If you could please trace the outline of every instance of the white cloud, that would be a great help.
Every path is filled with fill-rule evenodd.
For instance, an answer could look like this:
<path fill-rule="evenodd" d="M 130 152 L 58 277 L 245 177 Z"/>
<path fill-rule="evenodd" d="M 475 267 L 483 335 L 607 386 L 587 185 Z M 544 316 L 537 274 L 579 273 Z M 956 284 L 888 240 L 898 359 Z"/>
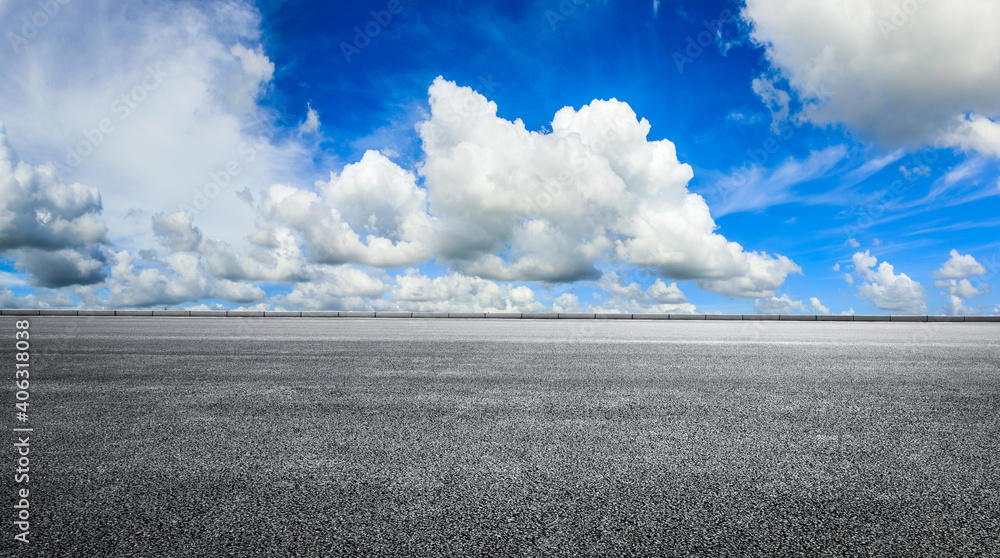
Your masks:
<path fill-rule="evenodd" d="M 496 117 L 496 105 L 470 89 L 438 78 L 430 88 L 431 118 L 419 126 L 427 160 L 421 170 L 433 214 L 441 218 L 438 256 L 463 273 L 494 279 L 567 281 L 597 277 L 595 264 L 612 260 L 655 270 L 666 278 L 698 280 L 701 287 L 732 296 L 760 296 L 773 293 L 789 273 L 802 271 L 789 258 L 748 251 L 719 235 L 704 199 L 686 190 L 692 168 L 678 161 L 673 144 L 666 140 L 647 141 L 650 123 L 639 119 L 627 104 L 617 101 L 595 101 L 577 111 L 567 106 L 556 113 L 550 134 L 527 131 L 520 119 L 512 122 Z"/>
<path fill-rule="evenodd" d="M 988 275 L 988 270 L 971 255 L 963 255 L 954 249 L 949 252 L 949 258 L 939 269 L 934 272 L 933 277 L 939 279 L 933 286 L 945 289 L 941 294 L 949 298 L 943 309 L 944 314 L 957 315 L 979 314 L 978 310 L 963 306 L 963 299 L 979 296 L 985 294 L 991 290 L 990 285 L 980 282 L 978 287 L 967 278 Z"/>
<path fill-rule="evenodd" d="M 995 119 L 1000 113 L 1000 47 L 1000 36 L 995 30 L 1000 17 L 1000 3 L 978 0 L 952 0 L 948 2 L 881 0 L 821 0 L 805 3 L 791 3 L 781 0 L 747 0 L 742 17 L 752 24 L 751 39 L 764 47 L 773 70 L 783 76 L 801 101 L 819 100 L 818 104 L 799 116 L 818 125 L 845 123 L 849 129 L 889 145 L 947 144 L 997 156 L 1000 152 L 1000 133 Z"/>
<path fill-rule="evenodd" d="M 322 275 L 316 277 L 312 280 L 298 283 L 292 291 L 286 294 L 273 296 L 271 300 L 276 308 L 294 310 L 320 310 L 363 311 L 370 310 L 373 302 L 389 291 L 390 286 L 381 279 L 354 267 L 346 266 L 327 268 Z"/>
<path fill-rule="evenodd" d="M 854 284 L 854 280 L 852 275 L 848 273 L 845 273 L 843 277 L 846 283 L 850 284 L 848 285 L 852 285 Z"/>
<path fill-rule="evenodd" d="M 854 253 L 853 260 L 856 273 L 866 281 L 856 287 L 859 295 L 869 300 L 878 308 L 889 311 L 913 314 L 922 314 L 926 312 L 926 304 L 922 287 L 920 283 L 910 278 L 905 273 L 895 274 L 892 265 L 884 261 L 873 269 L 878 260 L 867 251 Z"/>
<path fill-rule="evenodd" d="M 274 115 L 257 103 L 273 76 L 274 66 L 261 47 L 260 15 L 251 3 L 237 0 L 211 3 L 102 2 L 97 4 L 69 3 L 45 27 L 45 38 L 37 39 L 19 53 L 0 48 L 0 63 L 4 68 L 4 86 L 0 88 L 0 117 L 25 160 L 35 163 L 49 161 L 58 166 L 63 182 L 99 186 L 105 222 L 112 224 L 107 235 L 116 246 L 136 252 L 156 241 L 145 217 L 186 205 L 196 210 L 196 222 L 206 234 L 246 247 L 243 238 L 253 230 L 254 210 L 236 199 L 234 191 L 246 188 L 260 190 L 275 183 L 314 176 L 303 146 L 293 141 L 269 142 Z M 37 4 L 23 5 L 26 16 L 38 9 Z M 18 20 L 20 12 L 9 15 Z"/>
<path fill-rule="evenodd" d="M 416 185 L 415 176 L 396 165 L 378 152 L 368 151 L 359 162 L 346 166 L 340 174 L 332 174 L 329 182 L 316 184 L 321 194 L 284 185 L 275 185 L 268 189 L 261 203 L 262 214 L 266 220 L 285 226 L 302 234 L 308 244 L 308 251 L 317 262 L 332 264 L 357 263 L 376 266 L 396 267 L 415 264 L 431 258 L 435 232 L 431 227 L 431 219 L 427 211 L 426 193 Z"/>
<path fill-rule="evenodd" d="M 87 307 L 102 307 L 125 308 L 161 306 L 172 306 L 208 298 L 217 298 L 239 303 L 260 301 L 266 297 L 264 291 L 258 287 L 249 283 L 211 277 L 204 271 L 204 264 L 197 254 L 182 252 L 171 254 L 160 265 L 144 264 L 126 250 L 113 252 L 113 262 L 110 278 L 93 289 L 76 288 L 75 292 Z"/>
<path fill-rule="evenodd" d="M 948 296 L 948 301 L 943 308 L 943 313 L 947 315 L 976 315 L 980 313 L 978 310 L 964 306 L 962 297 L 954 295 Z"/>
<path fill-rule="evenodd" d="M 783 125 L 788 118 L 790 110 L 790 95 L 785 91 L 775 87 L 774 83 L 768 78 L 761 77 L 752 80 L 752 89 L 763 101 L 771 113 L 772 117 L 771 130 L 778 134 L 781 130 Z"/>
<path fill-rule="evenodd" d="M 0 253 L 7 252 L 15 258 L 15 268 L 31 274 L 31 284 L 46 287 L 59 287 L 76 284 L 91 284 L 101 281 L 106 276 L 101 248 L 106 242 L 107 226 L 98 220 L 102 207 L 100 193 L 94 188 L 89 188 L 77 183 L 67 184 L 60 181 L 52 165 L 33 166 L 21 161 L 8 142 L 4 128 L 0 124 Z"/>
<path fill-rule="evenodd" d="M 795 191 L 796 187 L 826 176 L 847 157 L 848 153 L 844 146 L 838 145 L 811 152 L 807 159 L 801 160 L 790 158 L 775 168 L 767 171 L 760 163 L 737 169 L 719 181 L 718 198 L 713 202 L 712 213 L 717 218 L 728 214 L 745 211 L 754 211 L 777 205 L 795 202 L 809 203 L 817 200 L 814 191 L 807 197 Z"/>
<path fill-rule="evenodd" d="M 810 308 L 815 312 L 821 314 L 830 314 L 830 310 L 826 307 L 822 305 L 819 299 L 815 297 L 810 297 Z"/>
<path fill-rule="evenodd" d="M 45 309 L 54 308 L 75 307 L 76 303 L 69 296 L 62 292 L 45 289 L 23 296 L 19 296 L 7 289 L 4 285 L 0 285 L 0 308 L 9 309 L 25 308 L 28 309 Z"/>
<path fill-rule="evenodd" d="M 230 48 L 230 52 L 239 59 L 245 73 L 252 78 L 256 79 L 258 87 L 268 82 L 272 79 L 274 71 L 274 65 L 263 52 L 263 47 L 259 45 L 253 50 L 247 48 L 237 43 Z"/>
<path fill-rule="evenodd" d="M 849 238 L 849 239 L 845 241 L 845 246 L 852 248 L 856 248 L 860 246 L 860 243 L 854 238 Z"/>
<path fill-rule="evenodd" d="M 937 279 L 962 279 L 975 276 L 986 275 L 988 271 L 971 255 L 961 255 L 958 251 L 953 249 L 949 253 L 950 257 L 938 270 L 934 272 L 933 277 Z"/>
<path fill-rule="evenodd" d="M 837 262 L 830 268 L 832 271 L 836 271 L 839 272 L 840 270 L 840 264 L 841 263 Z"/>
<path fill-rule="evenodd" d="M 307 105 L 307 118 L 299 125 L 298 130 L 299 135 L 315 133 L 319 129 L 320 125 L 319 113 L 309 105 Z"/>
<path fill-rule="evenodd" d="M 378 302 L 378 309 L 387 310 L 448 312 L 540 312 L 548 310 L 544 304 L 534 300 L 534 293 L 529 287 L 497 283 L 486 279 L 458 274 L 450 274 L 434 278 L 427 277 L 414 269 L 408 269 L 405 274 L 396 277 L 395 285 L 389 293 L 389 301 Z M 564 304 L 569 299 L 563 299 Z"/>
<path fill-rule="evenodd" d="M 576 295 L 569 293 L 564 293 L 554 300 L 552 308 L 554 312 L 563 313 L 569 313 L 580 312 L 580 307 L 578 298 Z"/>
<path fill-rule="evenodd" d="M 263 48 L 260 14 L 249 1 L 209 3 L 67 4 L 45 30 L 50 37 L 73 36 L 73 41 L 39 40 L 15 57 L 7 48 L 0 55 L 6 78 L 0 89 L 0 115 L 30 165 L 19 161 L 3 139 L 0 175 L 0 248 L 40 286 L 94 285 L 72 289 L 89 306 L 144 307 L 221 299 L 235 304 L 264 305 L 264 292 L 254 281 L 288 282 L 289 292 L 271 298 L 273 303 L 310 308 L 359 308 L 392 303 L 405 286 L 351 266 L 402 267 L 438 260 L 451 268 L 447 280 L 480 293 L 460 306 L 533 309 L 544 308 L 529 287 L 498 282 L 598 280 L 609 266 L 650 269 L 663 278 L 633 299 L 619 291 L 602 302 L 643 309 L 694 310 L 672 280 L 691 280 L 701 288 L 736 297 L 769 297 L 798 266 L 786 257 L 748 249 L 721 236 L 703 198 L 688 191 L 692 168 L 678 161 L 672 142 L 647 140 L 651 125 L 618 100 L 596 101 L 578 110 L 568 107 L 554 114 L 551 133 L 528 132 L 521 121 L 497 118 L 496 105 L 469 89 L 438 78 L 429 89 L 431 114 L 419 127 L 425 158 L 414 175 L 375 150 L 316 184 L 308 148 L 292 129 L 287 139 L 275 139 L 275 115 L 259 102 L 273 81 L 275 66 Z M 304 135 L 319 130 L 319 115 L 311 106 L 298 131 Z M 560 307 L 573 307 L 574 301 L 560 296 Z M 429 302 L 402 298 L 410 306 Z"/>
<path fill-rule="evenodd" d="M 983 283 L 981 288 L 977 288 L 967 279 L 951 279 L 949 280 L 940 280 L 935 282 L 934 286 L 946 289 L 949 295 L 965 298 L 969 298 L 985 294 L 990 290 L 989 285 Z"/>
<path fill-rule="evenodd" d="M 600 300 L 599 304 L 589 306 L 588 311 L 598 313 L 694 313 L 697 308 L 690 303 L 675 283 L 667 284 L 659 278 L 645 291 L 637 282 L 626 283 L 625 278 L 612 272 L 604 274 L 598 284 L 602 292 L 594 296 Z"/>
<path fill-rule="evenodd" d="M 756 312 L 760 314 L 782 314 L 807 313 L 807 308 L 803 302 L 791 299 L 786 293 L 779 297 L 771 297 L 758 299 L 754 301 L 754 307 Z"/>

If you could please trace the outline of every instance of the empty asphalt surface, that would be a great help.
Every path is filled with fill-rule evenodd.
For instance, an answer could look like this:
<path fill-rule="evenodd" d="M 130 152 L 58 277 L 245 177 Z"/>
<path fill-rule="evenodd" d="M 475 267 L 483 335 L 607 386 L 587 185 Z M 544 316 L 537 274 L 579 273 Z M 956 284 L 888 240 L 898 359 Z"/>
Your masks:
<path fill-rule="evenodd" d="M 7 555 L 96 556 L 423 556 L 516 555 L 777 556 L 818 555 L 997 556 L 1000 539 L 1000 324 L 691 322 L 252 318 L 65 318 L 31 317 L 31 544 L 15 547 L 10 519 L 4 522 Z M 14 318 L 1 318 L 5 413 L 7 429 L 14 427 Z M 14 518 L 13 438 L 3 465 L 5 517 Z"/>

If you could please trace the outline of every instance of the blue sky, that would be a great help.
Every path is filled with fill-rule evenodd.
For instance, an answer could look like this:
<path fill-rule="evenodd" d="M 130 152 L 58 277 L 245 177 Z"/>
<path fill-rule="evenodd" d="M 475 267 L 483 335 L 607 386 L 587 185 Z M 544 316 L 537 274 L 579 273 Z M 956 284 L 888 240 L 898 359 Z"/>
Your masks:
<path fill-rule="evenodd" d="M 0 119 L 4 126 L 0 165 L 0 307 L 148 308 L 152 307 L 376 310 L 998 314 L 1000 299 L 993 286 L 1000 267 L 1000 38 L 1000 7 L 981 1 L 862 0 L 791 5 L 775 0 L 724 2 L 566 0 L 525 2 L 242 2 L 96 2 L 97 7 L 1 2 Z"/>

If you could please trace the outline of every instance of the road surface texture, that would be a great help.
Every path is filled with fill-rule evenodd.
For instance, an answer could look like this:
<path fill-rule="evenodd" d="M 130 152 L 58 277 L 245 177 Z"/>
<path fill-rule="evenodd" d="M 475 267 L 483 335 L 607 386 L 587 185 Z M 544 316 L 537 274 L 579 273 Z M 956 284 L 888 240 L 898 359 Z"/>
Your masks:
<path fill-rule="evenodd" d="M 4 392 L 8 427 L 31 425 L 30 544 L 13 544 L 14 526 L 6 520 L 6 555 L 97 556 L 986 556 L 1000 553 L 1000 324 L 692 322 L 252 318 L 31 318 L 31 405 L 27 424 L 14 420 L 14 318 L 0 318 L 9 388 Z M 3 476 L 8 519 L 15 516 L 13 433 Z"/>

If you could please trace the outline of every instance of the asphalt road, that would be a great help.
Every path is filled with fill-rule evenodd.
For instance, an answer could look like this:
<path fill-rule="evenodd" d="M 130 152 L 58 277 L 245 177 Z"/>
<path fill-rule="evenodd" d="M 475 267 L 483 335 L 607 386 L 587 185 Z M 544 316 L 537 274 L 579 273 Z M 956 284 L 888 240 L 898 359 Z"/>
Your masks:
<path fill-rule="evenodd" d="M 225 318 L 39 318 L 31 318 L 29 421 L 15 421 L 14 318 L 0 318 L 6 427 L 32 426 L 29 484 L 14 484 L 14 434 L 3 465 L 5 517 L 15 517 L 16 489 L 30 487 L 30 544 L 12 543 L 16 528 L 5 520 L 5 555 L 68 556 L 504 556 L 796 556 L 801 555 L 996 556 L 1000 543 L 1000 324 L 557 321 Z"/>

